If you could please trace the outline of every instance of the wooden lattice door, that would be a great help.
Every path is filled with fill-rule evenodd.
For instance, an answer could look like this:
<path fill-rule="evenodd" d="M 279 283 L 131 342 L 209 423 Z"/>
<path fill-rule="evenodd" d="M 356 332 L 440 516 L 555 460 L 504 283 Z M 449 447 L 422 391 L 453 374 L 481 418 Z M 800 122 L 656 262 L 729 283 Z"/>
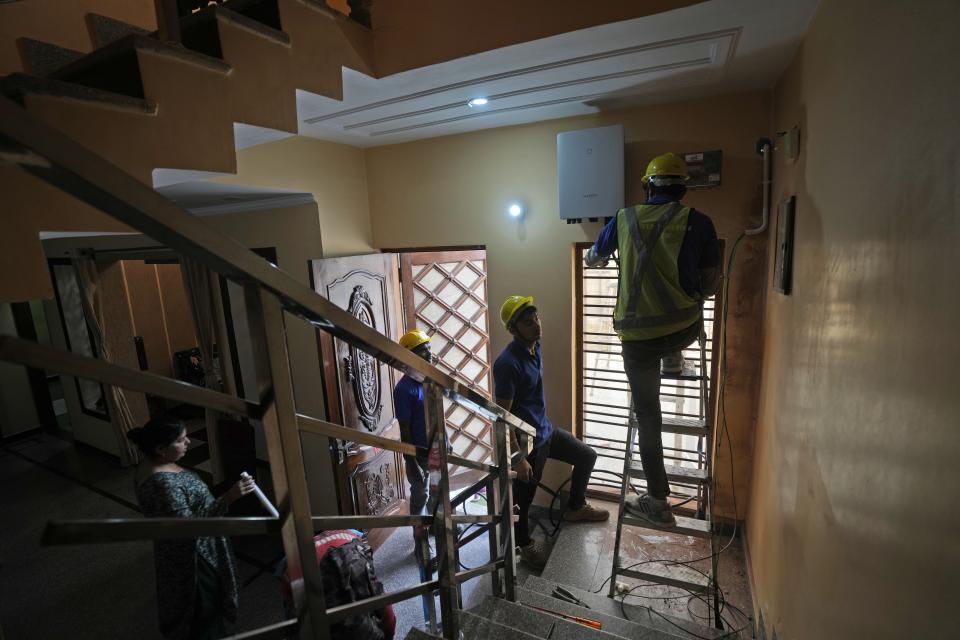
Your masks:
<path fill-rule="evenodd" d="M 404 300 L 405 329 L 419 328 L 432 336 L 432 350 L 437 359 L 437 366 L 487 397 L 491 395 L 491 367 L 485 250 L 480 249 L 401 253 L 401 283 Z M 491 452 L 490 422 L 445 399 L 445 413 L 451 446 L 456 454 L 475 461 L 487 460 Z"/>

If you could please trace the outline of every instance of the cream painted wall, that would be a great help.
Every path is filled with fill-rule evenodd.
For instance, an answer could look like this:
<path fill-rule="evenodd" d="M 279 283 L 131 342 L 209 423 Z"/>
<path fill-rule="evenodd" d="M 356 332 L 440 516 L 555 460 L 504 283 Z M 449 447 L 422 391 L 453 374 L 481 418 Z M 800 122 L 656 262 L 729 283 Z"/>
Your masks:
<path fill-rule="evenodd" d="M 779 639 L 956 638 L 954 613 L 958 599 L 960 471 L 956 364 L 960 356 L 960 313 L 954 265 L 960 238 L 960 138 L 956 124 L 960 95 L 958 78 L 960 5 L 953 0 L 906 3 L 849 0 L 821 3 L 800 52 L 776 88 L 775 129 L 801 125 L 801 154 L 796 164 L 776 164 L 775 198 L 797 195 L 794 295 L 767 294 L 765 352 L 748 540 L 756 596 L 770 635 L 775 627 Z"/>
<path fill-rule="evenodd" d="M 488 250 L 493 352 L 498 354 L 510 339 L 496 319 L 501 300 L 514 293 L 535 295 L 544 327 L 543 348 L 547 371 L 545 387 L 550 419 L 567 429 L 574 419 L 573 368 L 573 242 L 595 240 L 601 224 L 566 225 L 557 214 L 556 133 L 617 123 L 626 126 L 627 200 L 633 204 L 642 198 L 639 179 L 650 157 L 668 150 L 689 151 L 721 148 L 724 152 L 723 187 L 690 193 L 685 201 L 712 215 L 720 236 L 729 241 L 759 219 L 760 160 L 754 149 L 757 138 L 769 134 L 769 94 L 757 92 L 566 119 L 369 149 L 366 153 L 374 247 L 416 247 L 484 244 Z M 737 494 L 742 518 L 747 496 L 759 358 L 765 247 L 761 239 L 744 243 L 733 283 L 730 332 L 731 348 L 727 409 L 734 444 Z M 723 515 L 733 517 L 727 454 L 718 454 L 718 493 Z M 525 201 L 528 211 L 522 222 L 509 219 L 504 210 L 513 198 Z"/>
<path fill-rule="evenodd" d="M 214 180 L 218 182 L 287 189 L 312 193 L 317 203 L 320 226 L 323 231 L 322 254 L 316 251 L 312 257 L 331 257 L 372 252 L 365 158 L 362 149 L 300 136 L 285 139 L 237 151 L 237 175 Z"/>

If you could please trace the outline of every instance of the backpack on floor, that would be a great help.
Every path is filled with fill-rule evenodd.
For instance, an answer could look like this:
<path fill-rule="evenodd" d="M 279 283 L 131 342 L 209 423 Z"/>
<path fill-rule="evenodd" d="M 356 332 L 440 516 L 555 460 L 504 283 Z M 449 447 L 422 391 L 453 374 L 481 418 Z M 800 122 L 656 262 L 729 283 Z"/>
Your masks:
<path fill-rule="evenodd" d="M 320 562 L 324 596 L 326 607 L 331 608 L 384 594 L 384 587 L 376 576 L 372 562 L 373 554 L 371 547 L 363 540 L 358 538 L 339 546 L 329 548 Z M 382 617 L 384 612 L 380 610 L 356 615 L 331 626 L 331 636 L 337 640 L 387 640 Z"/>

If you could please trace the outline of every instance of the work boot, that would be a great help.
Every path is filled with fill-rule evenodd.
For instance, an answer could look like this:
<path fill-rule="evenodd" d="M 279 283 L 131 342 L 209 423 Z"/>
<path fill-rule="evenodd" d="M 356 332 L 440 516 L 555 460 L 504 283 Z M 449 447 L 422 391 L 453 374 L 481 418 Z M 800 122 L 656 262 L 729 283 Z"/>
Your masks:
<path fill-rule="evenodd" d="M 530 568 L 540 571 L 545 567 L 549 556 L 549 548 L 545 543 L 532 539 L 527 545 L 520 547 L 520 560 Z"/>
<path fill-rule="evenodd" d="M 583 505 L 576 509 L 569 510 L 564 513 L 564 520 L 571 522 L 586 521 L 597 522 L 609 520 L 609 511 L 595 507 L 590 503 L 585 501 Z"/>
<path fill-rule="evenodd" d="M 661 375 L 680 375 L 683 373 L 685 361 L 682 352 L 678 351 L 664 356 L 661 359 Z"/>
<path fill-rule="evenodd" d="M 643 519 L 653 524 L 663 526 L 676 526 L 676 521 L 673 515 L 668 501 L 664 499 L 657 499 L 647 494 L 641 496 L 628 498 L 625 503 L 625 508 L 629 514 Z"/>

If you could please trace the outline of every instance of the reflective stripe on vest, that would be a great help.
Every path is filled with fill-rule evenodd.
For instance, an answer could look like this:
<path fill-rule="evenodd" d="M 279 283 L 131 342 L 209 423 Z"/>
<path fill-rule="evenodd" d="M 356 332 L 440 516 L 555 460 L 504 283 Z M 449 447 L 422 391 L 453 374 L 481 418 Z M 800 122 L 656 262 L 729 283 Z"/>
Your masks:
<path fill-rule="evenodd" d="M 677 259 L 685 237 L 690 209 L 675 202 L 662 205 L 644 205 L 623 209 L 618 212 L 618 239 L 620 262 L 618 296 L 614 314 L 614 327 L 623 339 L 648 339 L 663 336 L 685 328 L 700 318 L 700 307 L 698 301 L 687 294 L 680 285 Z"/>

